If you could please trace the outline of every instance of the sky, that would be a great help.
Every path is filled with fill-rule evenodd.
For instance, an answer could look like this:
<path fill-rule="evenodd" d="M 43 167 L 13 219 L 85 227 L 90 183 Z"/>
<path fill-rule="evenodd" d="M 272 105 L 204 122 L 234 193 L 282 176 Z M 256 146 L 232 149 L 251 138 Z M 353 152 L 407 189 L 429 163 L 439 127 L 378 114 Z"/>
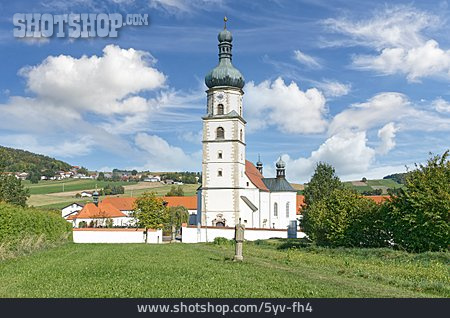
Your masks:
<path fill-rule="evenodd" d="M 92 170 L 132 169 L 156 171 L 201 171 L 202 146 L 201 142 L 202 116 L 206 112 L 205 75 L 218 64 L 217 35 L 223 27 L 223 16 L 228 16 L 227 28 L 233 33 L 233 64 L 245 77 L 244 116 L 247 122 L 246 137 L 246 158 L 255 163 L 260 153 L 266 177 L 274 176 L 274 164 L 281 155 L 286 163 L 287 179 L 292 182 L 307 182 L 311 176 L 318 161 L 333 165 L 342 180 L 377 178 L 414 168 L 414 163 L 423 163 L 432 154 L 441 154 L 450 147 L 450 9 L 448 1 L 416 1 L 306 0 L 300 1 L 278 0 L 246 1 L 216 0 L 88 0 L 12 1 L 0 0 L 0 145 L 28 150 L 87 167 Z M 15 13 L 49 13 L 53 14 L 90 13 L 148 14 L 150 25 L 121 27 L 117 38 L 73 38 L 65 37 L 17 38 L 13 36 L 13 17 Z"/>

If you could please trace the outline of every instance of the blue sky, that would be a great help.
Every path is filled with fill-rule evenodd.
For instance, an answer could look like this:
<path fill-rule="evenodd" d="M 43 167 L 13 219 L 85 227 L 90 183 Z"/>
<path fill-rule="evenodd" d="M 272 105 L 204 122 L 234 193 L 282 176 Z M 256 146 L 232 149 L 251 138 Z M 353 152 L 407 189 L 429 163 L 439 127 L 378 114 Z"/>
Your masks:
<path fill-rule="evenodd" d="M 305 1 L 149 0 L 115 0 L 29 1 L 0 2 L 0 61 L 0 144 L 41 153 L 93 169 L 134 168 L 156 171 L 167 170 L 201 171 L 201 117 L 205 111 L 206 100 L 204 75 L 217 64 L 217 34 L 223 27 L 223 15 L 229 17 L 228 28 L 233 34 L 233 63 L 245 76 L 244 116 L 247 121 L 247 159 L 255 161 L 260 153 L 267 176 L 273 175 L 273 164 L 281 154 L 286 162 L 289 181 L 307 182 L 317 161 L 331 162 L 344 180 L 381 177 L 425 161 L 429 152 L 442 153 L 450 147 L 450 60 L 449 3 L 445 1 Z M 85 13 L 148 13 L 151 25 L 120 28 L 118 38 L 71 39 L 67 38 L 25 39 L 13 38 L 13 13 L 46 13 L 61 14 Z"/>

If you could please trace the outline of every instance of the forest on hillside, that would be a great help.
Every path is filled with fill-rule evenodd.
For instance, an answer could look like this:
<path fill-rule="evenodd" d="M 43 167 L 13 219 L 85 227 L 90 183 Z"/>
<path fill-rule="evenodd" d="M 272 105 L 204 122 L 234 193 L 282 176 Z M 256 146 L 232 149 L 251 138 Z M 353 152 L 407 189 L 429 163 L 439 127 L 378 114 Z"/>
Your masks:
<path fill-rule="evenodd" d="M 66 171 L 70 170 L 72 166 L 65 162 L 46 156 L 33 153 L 28 151 L 0 146 L 0 172 L 39 172 L 47 170 L 54 171 L 62 170 Z"/>

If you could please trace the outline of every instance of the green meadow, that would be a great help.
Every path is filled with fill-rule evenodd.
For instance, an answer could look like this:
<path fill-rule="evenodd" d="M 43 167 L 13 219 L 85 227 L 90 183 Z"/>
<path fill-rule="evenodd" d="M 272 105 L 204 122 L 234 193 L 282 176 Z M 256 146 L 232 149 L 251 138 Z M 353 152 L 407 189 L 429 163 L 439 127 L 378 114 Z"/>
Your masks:
<path fill-rule="evenodd" d="M 240 263 L 232 261 L 234 246 L 230 243 L 218 245 L 212 243 L 194 244 L 78 244 L 70 243 L 50 249 L 38 251 L 30 255 L 0 262 L 0 297 L 450 297 L 449 253 L 408 254 L 404 252 L 385 249 L 330 249 L 309 247 L 295 248 L 295 244 L 282 239 L 244 243 L 244 261 Z"/>

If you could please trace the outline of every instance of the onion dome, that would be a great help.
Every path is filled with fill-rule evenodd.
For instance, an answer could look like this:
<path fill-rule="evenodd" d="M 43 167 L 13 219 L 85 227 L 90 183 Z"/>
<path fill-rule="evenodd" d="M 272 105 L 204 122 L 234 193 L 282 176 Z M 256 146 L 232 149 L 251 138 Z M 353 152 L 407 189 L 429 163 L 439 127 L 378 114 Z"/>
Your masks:
<path fill-rule="evenodd" d="M 205 83 L 208 88 L 219 86 L 228 86 L 240 88 L 242 89 L 245 84 L 244 78 L 238 69 L 235 68 L 232 64 L 232 35 L 230 31 L 226 29 L 226 25 L 227 17 L 224 18 L 225 24 L 224 29 L 218 34 L 219 48 L 219 64 L 213 69 L 205 76 Z"/>
<path fill-rule="evenodd" d="M 284 161 L 280 158 L 282 157 L 280 157 L 276 164 L 276 168 L 280 169 L 284 169 L 286 165 Z"/>

